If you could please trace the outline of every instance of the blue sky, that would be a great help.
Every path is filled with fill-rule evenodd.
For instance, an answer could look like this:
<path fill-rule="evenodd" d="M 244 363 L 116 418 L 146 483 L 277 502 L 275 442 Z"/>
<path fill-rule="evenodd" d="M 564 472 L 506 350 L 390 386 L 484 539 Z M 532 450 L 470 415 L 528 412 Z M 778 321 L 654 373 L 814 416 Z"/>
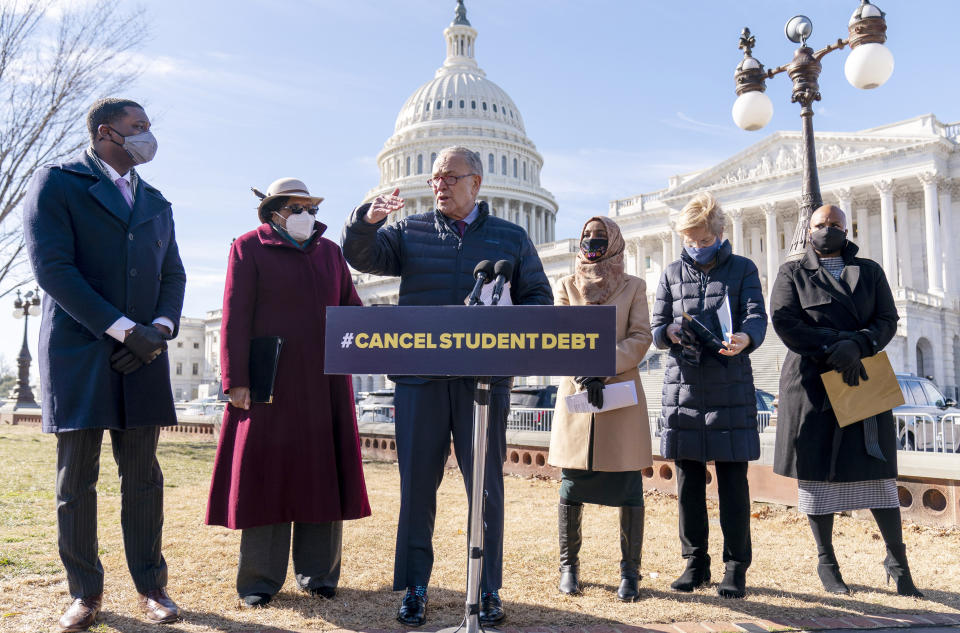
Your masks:
<path fill-rule="evenodd" d="M 396 115 L 407 97 L 439 68 L 446 51 L 442 31 L 452 20 L 455 0 L 240 0 L 166 0 L 127 4 L 142 7 L 153 32 L 136 59 L 145 71 L 125 95 L 145 105 L 161 147 L 155 160 L 139 171 L 173 203 L 179 244 L 188 275 L 185 316 L 199 316 L 221 304 L 226 252 L 232 239 L 256 226 L 255 199 L 248 189 L 287 175 L 303 178 L 314 193 L 326 197 L 319 216 L 329 227 L 326 236 L 337 240 L 345 216 L 378 181 L 375 157 L 393 130 Z M 736 45 L 741 28 L 749 26 L 758 39 L 754 55 L 769 68 L 789 62 L 795 46 L 782 35 L 787 18 L 802 12 L 813 20 L 812 46 L 819 48 L 843 36 L 856 0 L 743 0 L 739 2 L 624 0 L 466 0 L 468 18 L 479 32 L 476 57 L 487 76 L 508 92 L 523 115 L 528 134 L 544 157 L 542 183 L 559 201 L 557 237 L 574 237 L 587 217 L 607 211 L 608 200 L 662 188 L 670 175 L 707 167 L 779 130 L 799 130 L 799 106 L 790 102 L 790 83 L 784 73 L 767 83 L 775 111 L 772 122 L 761 132 L 742 132 L 732 123 L 733 72 L 742 55 Z M 878 5 L 887 12 L 889 45 L 897 64 L 888 84 L 873 91 L 856 90 L 842 76 L 847 49 L 826 56 L 814 125 L 817 130 L 848 131 L 863 129 L 932 112 L 944 121 L 960 121 L 960 62 L 954 26 L 960 22 L 960 2 L 885 0 Z M 22 323 L 0 314 L 0 354 L 12 365 L 20 347 Z M 31 324 L 31 351 L 36 356 L 36 321 Z"/>

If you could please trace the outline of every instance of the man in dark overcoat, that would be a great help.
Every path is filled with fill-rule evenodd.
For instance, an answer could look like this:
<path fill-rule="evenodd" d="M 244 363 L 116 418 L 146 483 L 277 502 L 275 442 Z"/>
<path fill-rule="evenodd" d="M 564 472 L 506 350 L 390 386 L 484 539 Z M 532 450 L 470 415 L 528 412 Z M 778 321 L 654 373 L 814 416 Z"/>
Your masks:
<path fill-rule="evenodd" d="M 179 609 L 166 594 L 167 568 L 161 552 L 163 477 L 155 455 L 160 427 L 176 424 L 165 341 L 177 335 L 186 279 L 175 239 L 171 204 L 139 176 L 133 166 L 152 160 L 157 145 L 144 109 L 131 100 L 102 99 L 92 106 L 86 119 L 92 146 L 71 160 L 41 168 L 34 176 L 24 204 L 24 233 L 30 261 L 39 286 L 45 291 L 39 346 L 43 431 L 57 434 L 57 506 L 59 550 L 74 601 L 59 621 L 62 631 L 83 631 L 95 622 L 102 601 L 103 569 L 98 556 L 96 490 L 103 430 L 108 429 L 121 481 L 121 518 L 126 559 L 139 595 L 140 608 L 151 622 L 164 623 L 179 619 Z"/>
<path fill-rule="evenodd" d="M 466 147 L 445 148 L 437 155 L 431 179 L 437 209 L 385 224 L 388 215 L 404 206 L 398 190 L 355 208 L 344 228 L 342 242 L 345 258 L 357 271 L 400 277 L 399 305 L 462 305 L 474 285 L 473 270 L 477 262 L 507 260 L 514 264 L 509 293 L 514 305 L 553 305 L 552 291 L 530 238 L 520 226 L 491 214 L 486 203 L 476 201 L 484 173 L 480 156 Z M 432 536 L 436 510 L 436 493 L 441 481 L 452 434 L 455 453 L 469 496 L 470 488 L 474 378 L 432 379 L 409 376 L 391 376 L 395 383 L 396 442 L 401 478 L 401 500 L 394 573 L 394 590 L 407 589 L 397 616 L 404 625 L 419 626 L 425 622 L 427 587 L 433 563 Z M 496 624 L 505 618 L 498 591 L 502 585 L 503 483 L 502 467 L 506 454 L 506 422 L 512 378 L 500 378 L 491 384 L 490 422 L 484 480 L 486 489 L 484 546 L 479 619 L 485 625 Z"/>

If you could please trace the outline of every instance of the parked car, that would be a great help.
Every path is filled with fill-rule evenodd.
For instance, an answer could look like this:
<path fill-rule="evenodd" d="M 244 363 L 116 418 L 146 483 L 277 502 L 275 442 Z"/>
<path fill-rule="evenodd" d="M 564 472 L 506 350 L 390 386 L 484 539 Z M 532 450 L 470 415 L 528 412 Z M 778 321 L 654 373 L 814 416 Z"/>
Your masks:
<path fill-rule="evenodd" d="M 911 450 L 960 452 L 960 412 L 955 401 L 944 396 L 932 381 L 910 374 L 897 374 L 897 379 L 905 400 L 905 404 L 895 408 L 893 412 L 896 420 L 899 445 L 902 450 Z"/>
<path fill-rule="evenodd" d="M 357 406 L 358 416 L 358 422 L 377 423 L 395 423 L 394 394 L 394 389 L 382 389 L 373 392 L 369 392 Z"/>
<path fill-rule="evenodd" d="M 553 411 L 556 403 L 557 393 L 557 385 L 527 385 L 514 387 L 511 391 L 510 398 L 510 412 L 508 416 L 508 428 L 523 430 L 549 431 L 552 427 Z"/>

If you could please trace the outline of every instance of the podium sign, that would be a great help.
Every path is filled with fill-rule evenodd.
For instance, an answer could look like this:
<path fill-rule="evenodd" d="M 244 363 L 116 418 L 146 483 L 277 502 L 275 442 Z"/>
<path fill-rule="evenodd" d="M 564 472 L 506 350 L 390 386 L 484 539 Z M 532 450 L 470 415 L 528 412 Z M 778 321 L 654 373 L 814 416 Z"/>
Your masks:
<path fill-rule="evenodd" d="M 544 375 L 611 376 L 616 374 L 616 307 L 612 306 L 376 306 L 372 307 L 328 307 L 326 314 L 325 374 L 381 374 L 435 376 L 491 376 Z"/>

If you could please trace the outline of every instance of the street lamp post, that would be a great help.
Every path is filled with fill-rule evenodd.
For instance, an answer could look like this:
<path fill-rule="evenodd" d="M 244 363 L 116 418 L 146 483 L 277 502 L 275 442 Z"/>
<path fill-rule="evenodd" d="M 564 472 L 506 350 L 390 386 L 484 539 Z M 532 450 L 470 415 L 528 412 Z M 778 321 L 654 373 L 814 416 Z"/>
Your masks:
<path fill-rule="evenodd" d="M 29 408 L 37 408 L 38 406 L 29 383 L 31 357 L 28 346 L 27 329 L 29 316 L 36 316 L 40 314 L 40 294 L 38 288 L 33 291 L 28 291 L 25 296 L 21 297 L 21 292 L 17 290 L 17 297 L 14 302 L 14 318 L 24 318 L 24 333 L 22 345 L 18 358 L 18 368 L 19 372 L 14 409 Z"/>
<path fill-rule="evenodd" d="M 793 82 L 792 101 L 801 105 L 803 170 L 800 212 L 787 258 L 791 260 L 801 257 L 805 251 L 808 225 L 812 212 L 822 204 L 816 161 L 812 103 L 821 99 L 818 80 L 822 68 L 820 60 L 829 53 L 849 45 L 852 50 L 845 64 L 845 77 L 856 88 L 873 89 L 885 83 L 892 73 L 894 64 L 892 54 L 884 45 L 886 38 L 885 13 L 867 0 L 862 0 L 848 23 L 849 39 L 840 39 L 816 52 L 805 43 L 812 33 L 812 22 L 806 16 L 798 15 L 788 21 L 784 29 L 787 38 L 800 45 L 790 63 L 768 70 L 751 55 L 756 41 L 748 28 L 743 29 L 738 44 L 745 54 L 735 72 L 737 99 L 734 104 L 732 114 L 736 124 L 744 130 L 758 130 L 765 126 L 773 115 L 772 101 L 765 94 L 765 80 L 785 71 Z"/>

